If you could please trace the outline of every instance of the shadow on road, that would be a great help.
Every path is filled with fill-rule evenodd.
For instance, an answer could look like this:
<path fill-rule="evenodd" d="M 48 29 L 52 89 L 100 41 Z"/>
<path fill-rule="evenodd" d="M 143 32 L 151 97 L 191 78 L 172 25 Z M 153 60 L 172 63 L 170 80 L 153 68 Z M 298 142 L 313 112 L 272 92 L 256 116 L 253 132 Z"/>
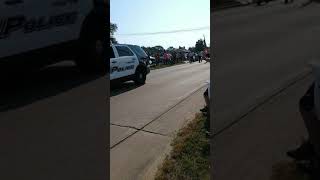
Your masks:
<path fill-rule="evenodd" d="M 81 73 L 75 65 L 71 64 L 56 64 L 39 70 L 30 72 L 26 72 L 10 74 L 6 74 L 5 76 L 0 77 L 1 82 L 0 97 L 0 112 L 2 112 L 18 108 L 32 103 L 48 97 L 54 96 L 67 91 L 71 89 L 90 82 L 101 77 L 106 74 L 97 75 Z"/>
<path fill-rule="evenodd" d="M 132 81 L 128 81 L 130 82 L 118 83 L 113 82 L 111 85 L 110 92 L 110 97 L 119 95 L 120 94 L 130 91 L 139 87 L 140 86 L 134 85 L 136 84 Z"/>
<path fill-rule="evenodd" d="M 302 171 L 302 169 L 298 167 L 297 163 L 292 161 L 281 161 L 279 162 L 278 162 L 272 166 L 272 174 L 270 178 L 270 180 L 300 180 L 309 179 L 307 174 L 306 173 Z"/>

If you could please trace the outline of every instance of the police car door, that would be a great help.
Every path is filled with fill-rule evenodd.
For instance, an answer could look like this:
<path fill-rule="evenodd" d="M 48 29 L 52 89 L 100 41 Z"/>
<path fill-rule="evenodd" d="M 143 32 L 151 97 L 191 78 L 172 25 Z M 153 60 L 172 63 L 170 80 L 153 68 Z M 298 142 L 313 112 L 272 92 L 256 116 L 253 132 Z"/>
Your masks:
<path fill-rule="evenodd" d="M 0 2 L 0 54 L 0 58 L 16 54 L 22 51 L 22 48 L 26 46 L 21 44 L 23 36 L 23 32 L 16 32 L 20 30 L 21 30 L 22 25 L 24 22 L 26 12 L 25 9 L 26 3 L 22 0 L 5 0 Z"/>
<path fill-rule="evenodd" d="M 110 54 L 111 52 L 110 57 L 110 80 L 111 80 L 115 79 L 119 77 L 119 75 L 117 71 L 117 69 L 119 66 L 118 53 L 116 53 L 116 48 L 115 50 L 113 46 L 110 46 Z"/>
<path fill-rule="evenodd" d="M 94 0 L 43 0 L 47 6 L 47 11 L 44 9 L 41 14 L 49 16 L 52 20 L 52 27 L 48 29 L 41 34 L 44 38 L 50 36 L 54 37 L 50 41 L 50 37 L 47 41 L 48 45 L 52 41 L 56 43 L 60 43 L 65 41 L 76 40 L 80 37 L 81 28 L 84 21 L 88 14 L 93 10 L 94 6 Z M 40 2 L 40 0 L 36 1 L 34 2 Z"/>
<path fill-rule="evenodd" d="M 135 73 L 136 63 L 134 63 L 138 61 L 136 55 L 126 46 L 120 45 L 116 45 L 115 47 L 117 51 L 119 57 L 117 58 L 119 62 L 117 69 L 118 77 L 123 77 L 131 75 Z"/>
<path fill-rule="evenodd" d="M 1 1 L 1 5 L 0 36 L 2 37 L 0 43 L 1 48 L 0 53 L 3 56 L 11 55 L 54 45 L 72 40 L 76 40 L 79 36 L 81 28 L 81 25 L 85 17 L 92 9 L 93 5 L 93 1 L 86 0 L 9 0 Z"/>

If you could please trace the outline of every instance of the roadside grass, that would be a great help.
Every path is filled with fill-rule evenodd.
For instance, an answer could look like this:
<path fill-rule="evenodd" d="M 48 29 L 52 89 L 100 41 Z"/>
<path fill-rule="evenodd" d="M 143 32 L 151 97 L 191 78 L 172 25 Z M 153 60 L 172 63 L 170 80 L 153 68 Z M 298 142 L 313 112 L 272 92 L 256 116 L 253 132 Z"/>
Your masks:
<path fill-rule="evenodd" d="M 169 64 L 165 65 L 166 64 L 161 64 L 150 67 L 151 70 L 159 69 L 168 67 L 182 64 L 186 64 L 185 63 L 183 60 L 182 62 L 178 62 L 173 64 Z"/>
<path fill-rule="evenodd" d="M 291 161 L 283 161 L 281 162 L 276 163 L 278 164 L 273 165 L 272 169 L 272 173 L 271 180 L 308 180 L 310 179 L 307 174 L 306 174 L 300 170 L 297 166 L 295 162 Z"/>
<path fill-rule="evenodd" d="M 172 143 L 172 149 L 169 155 L 167 155 L 162 164 L 159 168 L 155 176 L 155 180 L 199 180 L 210 180 L 210 174 L 209 172 L 210 168 L 210 163 L 209 159 L 210 153 L 210 149 L 209 140 L 206 134 L 205 124 L 206 118 L 200 113 L 195 115 L 195 119 L 191 121 L 188 125 L 180 130 L 177 135 L 174 139 Z"/>

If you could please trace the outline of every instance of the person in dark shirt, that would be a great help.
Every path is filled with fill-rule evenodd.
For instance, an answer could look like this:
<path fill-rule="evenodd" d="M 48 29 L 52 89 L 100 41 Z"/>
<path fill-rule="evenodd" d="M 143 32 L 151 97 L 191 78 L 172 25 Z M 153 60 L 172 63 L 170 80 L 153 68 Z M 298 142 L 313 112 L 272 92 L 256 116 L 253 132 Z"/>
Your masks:
<path fill-rule="evenodd" d="M 304 122 L 306 128 L 308 133 L 308 138 L 302 142 L 302 144 L 296 149 L 288 151 L 287 155 L 297 161 L 309 161 L 312 166 L 308 166 L 308 171 L 311 172 L 313 179 L 320 179 L 320 176 L 318 172 L 320 169 L 320 130 L 319 132 L 320 125 L 320 121 L 317 115 L 315 104 L 315 90 L 316 84 L 317 83 L 313 82 L 307 91 L 300 100 L 299 105 L 300 113 Z"/>
<path fill-rule="evenodd" d="M 207 82 L 208 86 L 204 93 L 203 94 L 204 99 L 206 104 L 204 108 L 203 108 L 199 110 L 205 114 L 203 115 L 209 115 L 210 111 L 209 108 L 210 110 L 210 103 L 209 105 L 210 99 L 210 82 Z"/>

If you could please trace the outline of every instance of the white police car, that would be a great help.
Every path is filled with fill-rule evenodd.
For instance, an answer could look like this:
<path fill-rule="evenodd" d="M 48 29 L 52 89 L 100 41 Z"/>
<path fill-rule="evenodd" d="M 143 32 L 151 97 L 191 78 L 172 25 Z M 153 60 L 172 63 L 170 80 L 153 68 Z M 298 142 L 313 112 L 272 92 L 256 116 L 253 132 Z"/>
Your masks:
<path fill-rule="evenodd" d="M 76 64 L 84 70 L 95 70 L 105 68 L 105 62 L 103 56 L 103 49 L 104 42 L 107 35 L 105 28 L 107 12 L 106 10 L 108 5 L 106 0 L 10 0 L 0 1 L 0 64 L 12 64 L 15 69 L 21 67 L 26 68 L 27 65 L 47 65 L 58 61 L 71 59 L 75 60 Z"/>
<path fill-rule="evenodd" d="M 111 56 L 110 57 L 110 80 L 115 81 L 115 80 L 120 81 L 126 81 L 133 80 L 137 85 L 141 85 L 145 84 L 147 74 L 150 72 L 149 62 L 149 58 L 148 56 L 142 48 L 136 45 L 122 44 L 112 44 L 110 47 Z"/>

